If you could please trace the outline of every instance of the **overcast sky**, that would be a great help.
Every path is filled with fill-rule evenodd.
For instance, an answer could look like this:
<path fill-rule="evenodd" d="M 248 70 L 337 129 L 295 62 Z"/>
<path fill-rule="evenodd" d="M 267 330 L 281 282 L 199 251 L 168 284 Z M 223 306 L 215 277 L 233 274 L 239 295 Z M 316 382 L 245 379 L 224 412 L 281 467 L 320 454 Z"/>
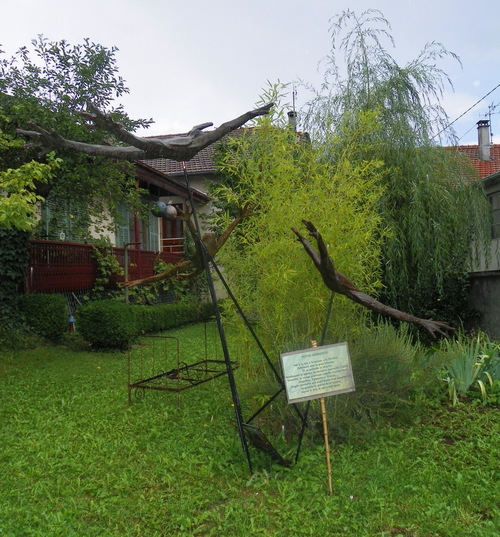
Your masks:
<path fill-rule="evenodd" d="M 451 77 L 455 90 L 448 89 L 442 102 L 452 122 L 500 84 L 500 2 L 496 0 L 370 0 L 177 0 L 16 0 L 7 2 L 2 7 L 0 19 L 0 48 L 9 56 L 40 34 L 53 41 L 65 40 L 72 44 L 81 43 L 86 37 L 107 47 L 116 46 L 119 71 L 131 93 L 120 100 L 132 118 L 154 118 L 155 124 L 145 133 L 151 135 L 185 132 L 196 124 L 212 121 L 216 126 L 253 108 L 268 82 L 292 82 L 300 79 L 318 86 L 321 79 L 317 63 L 330 52 L 329 20 L 349 8 L 359 13 L 369 8 L 380 10 L 391 25 L 396 47 L 390 52 L 401 66 L 415 58 L 427 42 L 437 41 L 459 56 L 463 65 L 448 59 L 440 65 Z M 461 144 L 477 142 L 476 121 L 488 118 L 490 106 L 494 141 L 500 144 L 500 86 L 454 124 Z M 297 108 L 301 107 L 307 97 L 299 86 L 297 96 Z"/>

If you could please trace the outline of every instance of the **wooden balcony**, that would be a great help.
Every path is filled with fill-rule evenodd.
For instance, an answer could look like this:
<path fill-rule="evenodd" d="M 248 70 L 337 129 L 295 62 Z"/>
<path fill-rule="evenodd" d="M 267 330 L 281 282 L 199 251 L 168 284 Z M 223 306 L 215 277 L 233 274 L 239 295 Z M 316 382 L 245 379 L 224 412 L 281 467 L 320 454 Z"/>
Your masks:
<path fill-rule="evenodd" d="M 92 289 L 97 275 L 97 264 L 93 254 L 93 245 L 58 241 L 31 240 L 29 247 L 29 260 L 26 273 L 25 292 L 41 292 L 45 293 L 58 292 L 83 291 Z M 169 248 L 165 248 L 163 252 L 128 248 L 128 271 L 130 280 L 145 278 L 154 274 L 155 259 L 159 258 L 168 263 L 176 263 L 182 259 L 183 255 L 182 245 L 176 244 Z M 124 268 L 125 248 L 113 248 L 112 251 L 122 268 Z M 123 282 L 123 277 L 116 279 Z"/>

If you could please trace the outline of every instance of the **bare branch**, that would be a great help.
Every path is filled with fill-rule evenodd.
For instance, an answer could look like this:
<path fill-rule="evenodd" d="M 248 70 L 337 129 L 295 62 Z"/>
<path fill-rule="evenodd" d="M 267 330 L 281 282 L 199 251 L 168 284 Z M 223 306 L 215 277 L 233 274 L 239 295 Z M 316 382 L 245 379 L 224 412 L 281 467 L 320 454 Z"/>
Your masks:
<path fill-rule="evenodd" d="M 210 123 L 204 123 L 193 127 L 187 135 L 163 139 L 138 137 L 124 129 L 122 125 L 114 121 L 111 116 L 102 112 L 94 105 L 88 103 L 89 112 L 81 114 L 93 122 L 100 129 L 112 134 L 120 141 L 128 145 L 124 147 L 90 144 L 66 139 L 55 132 L 50 132 L 35 124 L 30 123 L 31 130 L 18 129 L 18 133 L 34 139 L 38 145 L 49 151 L 60 148 L 70 148 L 87 154 L 131 161 L 138 160 L 162 158 L 180 161 L 187 161 L 194 157 L 201 150 L 219 140 L 229 133 L 243 125 L 250 120 L 268 113 L 274 103 L 272 103 L 248 112 L 221 125 L 212 131 L 202 132 L 206 128 L 213 125 Z"/>
<path fill-rule="evenodd" d="M 193 277 L 201 273 L 204 269 L 202 259 L 202 254 L 197 247 L 197 250 L 189 259 L 181 261 L 173 266 L 166 272 L 142 279 L 129 281 L 122 283 L 122 287 L 132 287 L 149 284 L 170 279 L 176 277 L 184 278 Z M 253 205 L 245 205 L 241 210 L 239 215 L 235 217 L 224 232 L 217 239 L 213 233 L 205 233 L 202 238 L 203 246 L 213 260 L 217 253 L 227 240 L 234 229 L 243 219 L 252 215 Z M 186 221 L 193 236 L 196 237 L 196 230 L 190 218 L 190 213 L 180 211 L 180 219 Z"/>
<path fill-rule="evenodd" d="M 454 333 L 455 329 L 446 323 L 441 321 L 435 321 L 431 319 L 422 319 L 407 313 L 398 310 L 382 303 L 365 293 L 361 291 L 344 275 L 335 269 L 332 259 L 328 256 L 326 244 L 320 234 L 312 223 L 304 220 L 303 222 L 309 232 L 309 235 L 315 239 L 319 250 L 319 255 L 307 240 L 294 228 L 291 229 L 295 234 L 309 256 L 320 273 L 325 284 L 328 288 L 337 293 L 342 294 L 357 303 L 382 315 L 391 317 L 395 319 L 419 325 L 427 331 L 433 339 L 440 337 L 449 337 Z"/>

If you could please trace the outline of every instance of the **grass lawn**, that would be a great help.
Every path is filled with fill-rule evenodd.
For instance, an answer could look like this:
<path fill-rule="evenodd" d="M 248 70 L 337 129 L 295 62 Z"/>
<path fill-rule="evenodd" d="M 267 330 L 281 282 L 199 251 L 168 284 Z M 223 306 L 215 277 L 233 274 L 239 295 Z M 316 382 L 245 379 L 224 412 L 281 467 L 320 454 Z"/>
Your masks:
<path fill-rule="evenodd" d="M 0 533 L 1 537 L 34 536 L 46 537 L 265 536 L 370 536 L 459 537 L 500 536 L 500 409 L 460 405 L 454 408 L 436 407 L 419 423 L 404 428 L 380 429 L 370 443 L 351 445 L 332 444 L 333 495 L 329 496 L 322 445 L 315 446 L 307 437 L 298 465 L 289 470 L 275 465 L 262 454 L 253 454 L 254 472 L 251 476 L 233 422 L 234 415 L 226 376 L 182 393 L 179 404 L 176 394 L 155 391 L 127 405 L 127 353 L 99 353 L 71 350 L 63 346 L 46 346 L 30 351 L 0 351 Z M 203 342 L 200 325 L 174 331 L 180 338 L 182 359 L 189 362 L 201 358 Z M 240 389 L 246 380 L 241 369 L 237 371 Z"/>

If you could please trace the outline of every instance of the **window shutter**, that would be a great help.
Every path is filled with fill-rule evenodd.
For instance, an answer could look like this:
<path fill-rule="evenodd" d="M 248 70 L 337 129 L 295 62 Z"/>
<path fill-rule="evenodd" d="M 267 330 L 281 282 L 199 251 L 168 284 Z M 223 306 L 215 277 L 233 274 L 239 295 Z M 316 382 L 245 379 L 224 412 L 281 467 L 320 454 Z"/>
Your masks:
<path fill-rule="evenodd" d="M 158 218 L 153 215 L 150 215 L 148 225 L 148 243 L 147 248 L 151 250 L 158 251 L 160 250 L 159 241 Z"/>
<path fill-rule="evenodd" d="M 130 219 L 131 217 L 129 208 L 125 204 L 120 204 L 117 208 L 119 217 L 116 226 L 116 247 L 124 247 L 125 244 L 131 242 L 130 223 Z"/>

